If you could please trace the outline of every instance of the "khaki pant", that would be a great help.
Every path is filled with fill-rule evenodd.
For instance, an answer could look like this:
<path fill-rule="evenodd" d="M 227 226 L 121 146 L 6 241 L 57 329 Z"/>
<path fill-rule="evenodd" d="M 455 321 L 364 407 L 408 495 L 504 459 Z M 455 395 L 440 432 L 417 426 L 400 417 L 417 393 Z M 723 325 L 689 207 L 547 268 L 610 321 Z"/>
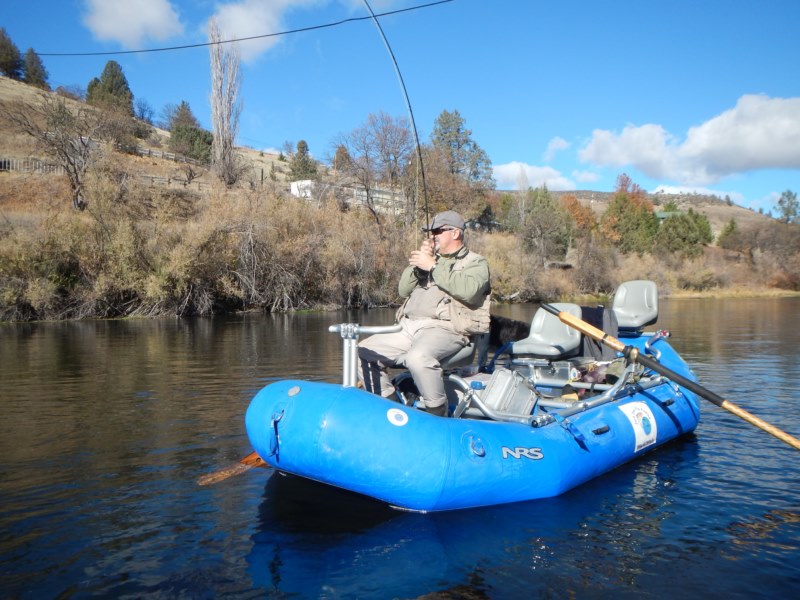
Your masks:
<path fill-rule="evenodd" d="M 413 319 L 401 318 L 402 331 L 395 333 L 373 335 L 361 341 L 358 346 L 358 353 L 361 365 L 358 375 L 363 382 L 366 390 L 389 398 L 395 392 L 386 368 L 404 366 L 408 369 L 421 395 L 425 406 L 429 408 L 441 406 L 447 402 L 440 361 L 458 351 L 469 343 L 469 338 L 451 330 L 448 323 L 434 319 Z"/>

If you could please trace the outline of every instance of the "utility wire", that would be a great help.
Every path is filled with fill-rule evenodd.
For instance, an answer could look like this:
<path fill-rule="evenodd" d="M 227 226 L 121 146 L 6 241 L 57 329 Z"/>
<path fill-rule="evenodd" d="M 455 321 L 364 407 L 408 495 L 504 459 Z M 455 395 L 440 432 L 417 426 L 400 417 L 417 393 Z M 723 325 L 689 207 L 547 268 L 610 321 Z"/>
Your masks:
<path fill-rule="evenodd" d="M 330 23 L 289 30 L 280 32 L 213 42 L 158 48 L 120 51 L 87 52 L 65 53 L 45 53 L 37 52 L 38 56 L 58 57 L 81 56 L 94 56 L 119 55 L 171 51 L 203 47 L 219 44 L 233 43 L 286 35 L 316 30 L 338 26 L 343 24 L 365 20 L 372 20 L 377 16 L 388 16 L 430 7 L 454 1 L 455 0 L 439 0 L 434 2 L 364 17 L 353 17 Z"/>

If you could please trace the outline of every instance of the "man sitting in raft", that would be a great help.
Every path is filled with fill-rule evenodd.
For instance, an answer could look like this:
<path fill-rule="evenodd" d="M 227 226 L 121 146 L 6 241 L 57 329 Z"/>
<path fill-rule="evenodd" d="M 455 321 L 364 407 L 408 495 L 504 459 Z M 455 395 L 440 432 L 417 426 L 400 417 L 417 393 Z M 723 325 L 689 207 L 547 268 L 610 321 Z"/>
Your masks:
<path fill-rule="evenodd" d="M 490 287 L 488 263 L 484 257 L 468 250 L 464 244 L 465 222 L 455 211 L 444 211 L 435 216 L 428 229 L 430 237 L 424 240 L 419 250 L 411 251 L 408 266 L 401 276 L 398 287 L 400 296 L 406 300 L 397 312 L 397 319 L 402 328 L 400 332 L 374 335 L 360 341 L 358 350 L 361 366 L 359 377 L 368 391 L 390 398 L 395 390 L 386 371 L 390 367 L 405 366 L 409 371 L 421 395 L 422 409 L 432 414 L 443 416 L 447 415 L 447 400 L 442 374 L 441 361 L 467 345 L 471 334 L 488 333 L 490 324 Z"/>

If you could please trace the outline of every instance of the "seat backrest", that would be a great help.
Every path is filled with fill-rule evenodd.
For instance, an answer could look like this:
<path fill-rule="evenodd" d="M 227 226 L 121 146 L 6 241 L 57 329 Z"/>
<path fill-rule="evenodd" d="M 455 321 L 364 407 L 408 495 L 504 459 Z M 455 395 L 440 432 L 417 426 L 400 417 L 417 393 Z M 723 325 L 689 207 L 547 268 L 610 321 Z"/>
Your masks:
<path fill-rule="evenodd" d="M 581 336 L 579 331 L 561 322 L 558 317 L 539 307 L 534 315 L 531 325 L 529 337 L 511 344 L 511 354 L 516 356 L 523 355 L 545 358 L 553 360 L 572 356 L 578 353 L 580 348 Z M 560 312 L 566 312 L 580 319 L 582 314 L 580 306 L 570 303 L 554 303 L 550 305 L 554 307 Z"/>
<path fill-rule="evenodd" d="M 658 312 L 658 292 L 655 282 L 648 280 L 632 280 L 620 284 L 614 295 L 612 308 L 617 318 L 618 326 L 620 331 L 640 330 L 644 327 L 657 322 Z"/>

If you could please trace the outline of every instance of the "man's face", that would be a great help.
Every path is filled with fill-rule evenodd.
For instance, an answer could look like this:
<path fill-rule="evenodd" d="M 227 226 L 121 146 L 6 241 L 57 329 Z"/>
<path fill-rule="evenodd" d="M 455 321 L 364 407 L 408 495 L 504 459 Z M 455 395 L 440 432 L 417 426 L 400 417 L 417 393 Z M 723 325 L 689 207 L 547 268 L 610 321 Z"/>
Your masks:
<path fill-rule="evenodd" d="M 444 227 L 438 229 L 432 230 L 435 251 L 445 254 L 449 254 L 457 250 L 460 245 L 459 240 L 460 239 L 459 230 L 449 227 Z"/>

